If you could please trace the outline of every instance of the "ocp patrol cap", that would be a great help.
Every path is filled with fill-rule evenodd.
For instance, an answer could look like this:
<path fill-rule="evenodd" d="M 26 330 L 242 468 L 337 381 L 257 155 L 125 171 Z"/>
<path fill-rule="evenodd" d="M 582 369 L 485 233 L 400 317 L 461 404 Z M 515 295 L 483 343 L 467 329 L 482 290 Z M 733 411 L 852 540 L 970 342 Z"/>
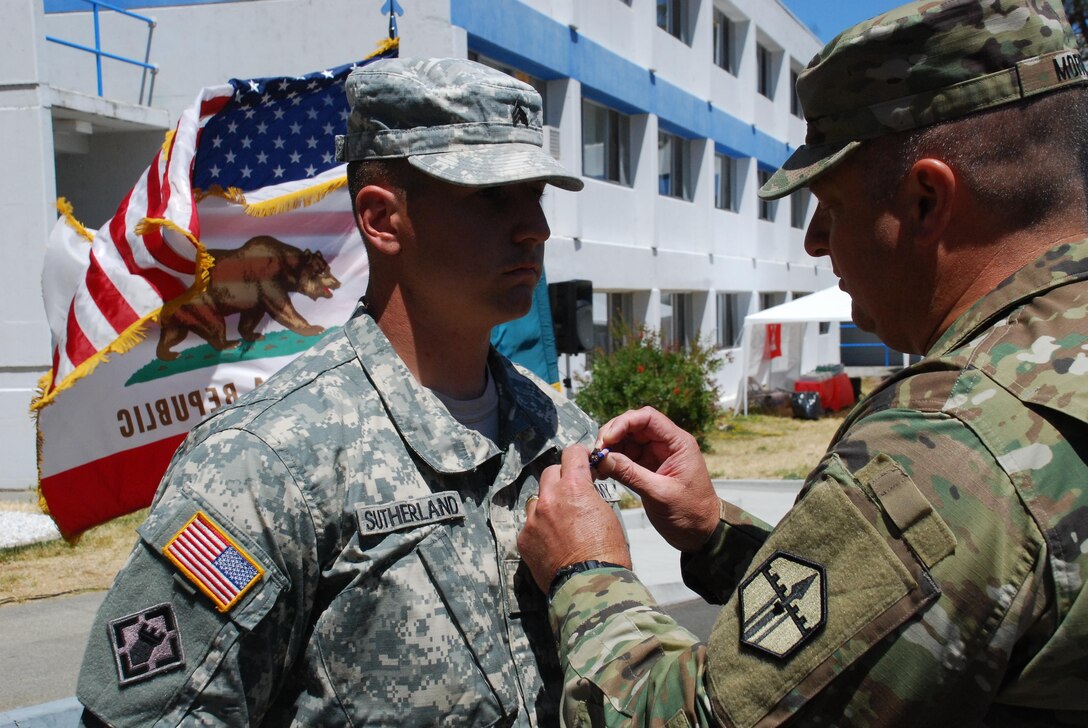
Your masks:
<path fill-rule="evenodd" d="M 916 0 L 843 31 L 815 56 L 797 80 L 797 92 L 808 125 L 806 141 L 758 191 L 762 199 L 776 199 L 806 185 L 837 164 L 864 141 L 890 133 L 928 126 L 1088 81 L 1076 42 L 1060 0 Z"/>
<path fill-rule="evenodd" d="M 345 88 L 350 109 L 346 135 L 336 137 L 336 154 L 339 161 L 406 158 L 412 166 L 435 178 L 457 185 L 480 187 L 542 180 L 566 190 L 578 191 L 585 185 L 543 150 L 542 103 L 540 95 L 530 86 L 488 66 L 462 59 L 429 59 L 397 58 L 380 60 L 354 70 L 346 80 Z"/>

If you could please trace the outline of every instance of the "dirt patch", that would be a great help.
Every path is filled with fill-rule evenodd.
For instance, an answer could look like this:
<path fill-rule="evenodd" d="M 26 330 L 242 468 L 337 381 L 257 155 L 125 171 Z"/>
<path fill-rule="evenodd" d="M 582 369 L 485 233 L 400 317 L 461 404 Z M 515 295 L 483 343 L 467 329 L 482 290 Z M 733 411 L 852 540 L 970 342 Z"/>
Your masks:
<path fill-rule="evenodd" d="M 60 540 L 0 550 L 0 605 L 60 595 L 108 589 L 136 540 L 135 528 L 146 518 L 146 509 L 88 530 L 74 545 Z M 0 502 L 0 510 L 37 512 L 37 508 L 31 504 L 11 502 Z"/>
<path fill-rule="evenodd" d="M 803 479 L 812 468 L 816 466 L 845 416 L 841 413 L 816 420 L 802 420 L 758 415 L 740 416 L 723 419 L 711 440 L 711 451 L 704 455 L 712 477 L 728 479 Z"/>

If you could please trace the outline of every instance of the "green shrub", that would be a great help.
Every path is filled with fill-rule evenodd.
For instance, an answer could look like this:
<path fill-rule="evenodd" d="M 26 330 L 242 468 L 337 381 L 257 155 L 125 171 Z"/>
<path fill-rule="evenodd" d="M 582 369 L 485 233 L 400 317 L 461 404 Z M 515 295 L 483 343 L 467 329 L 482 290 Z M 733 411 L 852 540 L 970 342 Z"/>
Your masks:
<path fill-rule="evenodd" d="M 658 337 L 644 328 L 634 332 L 621 332 L 617 339 L 626 342 L 608 355 L 599 351 L 595 353 L 589 375 L 579 378 L 580 388 L 575 397 L 576 403 L 585 411 L 603 423 L 629 409 L 636 409 L 646 405 L 653 406 L 695 437 L 704 451 L 708 448 L 708 434 L 713 430 L 719 411 L 719 391 L 710 377 L 721 366 L 713 348 L 704 346 L 698 338 L 684 347 L 661 346 Z"/>

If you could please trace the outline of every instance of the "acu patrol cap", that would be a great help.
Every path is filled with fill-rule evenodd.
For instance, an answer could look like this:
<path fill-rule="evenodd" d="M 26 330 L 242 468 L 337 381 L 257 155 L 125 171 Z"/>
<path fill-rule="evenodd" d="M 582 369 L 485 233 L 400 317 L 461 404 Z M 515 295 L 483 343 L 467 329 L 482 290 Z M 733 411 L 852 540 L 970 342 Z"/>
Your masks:
<path fill-rule="evenodd" d="M 383 59 L 352 71 L 345 84 L 350 113 L 346 135 L 336 137 L 336 152 L 338 161 L 404 158 L 414 167 L 435 178 L 457 185 L 479 187 L 543 180 L 562 189 L 578 191 L 585 185 L 581 179 L 571 174 L 543 150 L 542 100 L 534 88 L 492 68 L 464 59 Z"/>
<path fill-rule="evenodd" d="M 806 141 L 758 191 L 762 199 L 776 199 L 808 184 L 842 160 L 863 141 L 886 134 L 932 125 L 1084 82 L 1088 77 L 1060 0 L 917 0 L 847 29 L 828 44 L 798 77 L 797 91 L 808 126 Z"/>

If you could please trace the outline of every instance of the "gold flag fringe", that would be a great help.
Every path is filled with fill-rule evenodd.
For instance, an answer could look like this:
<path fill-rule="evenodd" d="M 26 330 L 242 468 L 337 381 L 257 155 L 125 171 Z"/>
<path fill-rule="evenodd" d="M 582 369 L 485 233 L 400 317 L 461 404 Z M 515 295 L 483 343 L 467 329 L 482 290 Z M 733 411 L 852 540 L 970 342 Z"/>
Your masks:
<path fill-rule="evenodd" d="M 205 190 L 197 188 L 193 188 L 193 195 L 196 202 L 200 202 L 209 197 L 218 197 L 234 204 L 245 205 L 246 202 L 243 190 L 237 187 L 230 187 L 225 189 L 219 185 L 213 185 L 209 189 Z"/>
<path fill-rule="evenodd" d="M 304 189 L 297 190 L 288 194 L 251 204 L 245 202 L 245 214 L 256 217 L 268 217 L 311 205 L 319 201 L 331 193 L 347 185 L 347 179 L 345 175 L 318 184 Z"/>
<path fill-rule="evenodd" d="M 400 38 L 383 38 L 376 43 L 377 49 L 369 55 L 368 54 L 367 59 L 375 57 L 393 49 L 399 48 Z"/>
<path fill-rule="evenodd" d="M 247 203 L 244 191 L 236 187 L 223 188 L 217 184 L 206 190 L 194 190 L 194 197 L 198 203 L 209 197 L 219 197 L 229 202 L 243 207 L 245 214 L 255 217 L 268 217 L 311 205 L 321 200 L 331 193 L 347 185 L 346 175 L 316 184 L 310 187 L 255 203 Z"/>
<path fill-rule="evenodd" d="M 167 157 L 171 149 L 175 137 L 176 131 L 174 130 L 169 130 L 165 133 L 162 148 L 162 156 L 163 158 Z"/>
<path fill-rule="evenodd" d="M 194 282 L 188 291 L 166 303 L 161 309 L 161 315 L 160 320 L 169 318 L 172 313 L 201 293 L 206 290 L 210 277 L 210 272 L 215 263 L 214 259 L 199 240 L 189 232 L 168 219 L 156 218 L 144 218 L 135 226 L 135 232 L 141 236 L 154 227 L 167 228 L 187 238 L 193 245 L 197 252 L 196 257 L 196 268 Z"/>
<path fill-rule="evenodd" d="M 74 216 L 73 211 L 73 207 L 69 201 L 63 197 L 59 197 L 56 202 L 56 208 L 66 220 L 67 224 L 77 232 L 82 237 L 89 242 L 93 242 L 93 235 Z"/>

